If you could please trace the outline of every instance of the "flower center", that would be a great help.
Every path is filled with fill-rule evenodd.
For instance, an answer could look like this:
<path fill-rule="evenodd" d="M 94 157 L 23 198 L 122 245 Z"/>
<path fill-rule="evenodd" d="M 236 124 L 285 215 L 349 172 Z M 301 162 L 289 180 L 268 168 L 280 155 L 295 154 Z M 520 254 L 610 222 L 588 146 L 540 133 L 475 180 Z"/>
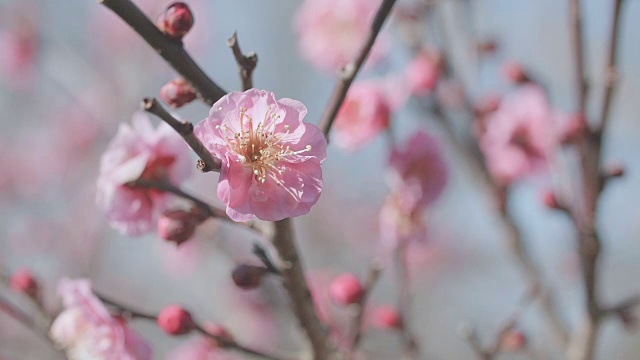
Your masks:
<path fill-rule="evenodd" d="M 236 154 L 243 165 L 250 168 L 258 181 L 264 183 L 268 177 L 274 179 L 278 185 L 283 185 L 277 177 L 286 171 L 285 163 L 288 158 L 311 150 L 311 145 L 307 145 L 303 150 L 292 151 L 285 141 L 290 129 L 290 125 L 284 125 L 284 132 L 275 132 L 276 122 L 281 116 L 276 114 L 270 106 L 263 119 L 255 127 L 253 118 L 247 114 L 247 108 L 240 107 L 239 118 L 240 128 L 238 132 L 233 132 L 226 124 L 215 126 L 227 143 L 230 149 Z"/>

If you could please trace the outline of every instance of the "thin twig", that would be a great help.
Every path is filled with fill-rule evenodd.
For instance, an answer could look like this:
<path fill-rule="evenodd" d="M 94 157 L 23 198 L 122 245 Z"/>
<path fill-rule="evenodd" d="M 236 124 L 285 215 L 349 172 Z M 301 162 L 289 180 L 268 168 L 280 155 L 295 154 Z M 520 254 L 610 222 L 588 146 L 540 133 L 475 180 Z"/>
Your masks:
<path fill-rule="evenodd" d="M 272 360 L 281 360 L 281 358 L 266 354 L 239 344 L 234 340 L 208 332 L 205 328 L 194 320 L 195 330 L 205 336 L 214 340 L 219 344 L 220 348 L 239 351 L 248 354 L 253 355 Z M 137 319 L 141 319 L 156 322 L 158 317 L 158 315 L 135 310 L 103 295 L 96 292 L 93 293 L 105 304 L 115 309 L 118 314 L 126 318 Z"/>
<path fill-rule="evenodd" d="M 56 347 L 54 343 L 48 335 L 48 324 L 46 328 L 39 327 L 37 323 L 30 315 L 23 311 L 6 298 L 0 294 L 0 311 L 6 314 L 12 318 L 17 321 L 37 335 L 51 344 L 53 348 L 55 348 L 56 352 L 62 355 L 64 354 Z"/>
<path fill-rule="evenodd" d="M 412 331 L 410 324 L 412 303 L 411 302 L 411 295 L 410 282 L 406 257 L 406 245 L 399 245 L 396 250 L 395 259 L 398 282 L 398 309 L 401 319 L 402 326 L 401 328 L 403 341 L 404 343 L 406 356 L 411 359 L 420 359 L 420 348 L 416 338 Z"/>
<path fill-rule="evenodd" d="M 280 271 L 274 264 L 269 257 L 265 249 L 261 246 L 259 244 L 255 243 L 253 246 L 252 251 L 260 260 L 270 273 L 280 275 L 282 275 Z"/>
<path fill-rule="evenodd" d="M 202 100 L 211 106 L 219 99 L 227 93 L 221 88 L 212 80 L 207 75 L 195 62 L 185 50 L 181 41 L 174 40 L 164 35 L 145 15 L 131 0 L 100 0 L 98 1 L 111 10 L 121 18 L 134 30 L 170 65 L 185 79 L 192 85 Z"/>
<path fill-rule="evenodd" d="M 364 322 L 365 308 L 366 303 L 374 287 L 377 283 L 381 275 L 382 269 L 378 264 L 374 264 L 369 271 L 366 283 L 364 285 L 364 292 L 359 301 L 355 304 L 352 305 L 356 307 L 357 312 L 353 318 L 350 331 L 351 337 L 351 342 L 349 346 L 349 358 L 356 351 L 362 337 L 363 326 Z"/>
<path fill-rule="evenodd" d="M 236 222 L 229 217 L 224 210 L 213 206 L 194 196 L 185 192 L 181 189 L 166 181 L 151 181 L 142 179 L 138 179 L 131 182 L 127 183 L 128 186 L 135 187 L 153 189 L 159 190 L 170 193 L 185 199 L 191 201 L 209 216 L 213 218 L 219 219 L 239 225 L 240 225 L 257 232 L 262 233 L 262 231 L 255 221 L 250 221 L 242 223 Z"/>
<path fill-rule="evenodd" d="M 620 23 L 620 14 L 623 0 L 614 0 L 614 6 L 612 18 L 612 22 L 607 53 L 605 76 L 605 88 L 603 98 L 603 102 L 600 117 L 600 132 L 604 131 L 606 127 L 609 118 L 612 98 L 614 90 L 618 80 L 617 58 L 618 50 L 618 43 Z"/>
<path fill-rule="evenodd" d="M 169 125 L 182 136 L 185 141 L 200 158 L 203 161 L 197 167 L 203 172 L 214 171 L 219 172 L 221 168 L 221 160 L 213 156 L 205 147 L 200 140 L 195 135 L 193 131 L 193 124 L 186 121 L 181 121 L 175 118 L 158 103 L 155 98 L 146 98 L 142 100 L 141 106 L 143 110 L 157 116 Z"/>
<path fill-rule="evenodd" d="M 383 25 L 386 19 L 390 13 L 396 1 L 397 0 L 383 0 L 377 12 L 365 39 L 354 59 L 345 66 L 340 73 L 339 78 L 319 123 L 319 127 L 323 132 L 328 141 L 330 129 L 352 83 L 368 56 Z"/>
<path fill-rule="evenodd" d="M 227 40 L 227 44 L 231 49 L 238 65 L 239 74 L 241 79 L 242 85 L 243 90 L 247 90 L 253 88 L 253 83 L 252 76 L 253 72 L 257 65 L 258 59 L 257 54 L 254 52 L 244 55 L 241 51 L 237 36 L 237 32 L 234 32 L 232 36 Z"/>
<path fill-rule="evenodd" d="M 280 268 L 283 278 L 285 289 L 290 297 L 292 309 L 311 344 L 313 351 L 313 359 L 318 360 L 326 360 L 330 358 L 330 350 L 328 342 L 328 334 L 318 317 L 316 311 L 309 289 L 307 285 L 303 267 L 294 239 L 292 226 L 290 218 L 275 222 L 275 231 L 272 241 L 275 248 L 281 261 Z"/>
<path fill-rule="evenodd" d="M 569 7 L 569 15 L 572 28 L 571 34 L 572 36 L 572 42 L 575 60 L 575 64 L 574 68 L 575 72 L 574 76 L 576 83 L 576 90 L 578 113 L 582 115 L 585 114 L 586 100 L 586 82 L 584 70 L 584 45 L 582 31 L 581 0 L 570 0 Z"/>

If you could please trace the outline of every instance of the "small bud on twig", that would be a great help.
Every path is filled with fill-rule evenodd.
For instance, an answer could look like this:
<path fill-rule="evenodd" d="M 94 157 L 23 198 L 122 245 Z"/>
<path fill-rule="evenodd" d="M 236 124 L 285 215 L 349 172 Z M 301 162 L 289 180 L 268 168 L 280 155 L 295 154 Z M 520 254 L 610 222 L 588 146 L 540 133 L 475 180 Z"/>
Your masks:
<path fill-rule="evenodd" d="M 157 230 L 160 237 L 170 242 L 174 242 L 179 245 L 190 239 L 193 235 L 198 225 L 201 224 L 204 218 L 196 208 L 190 211 L 180 210 L 168 210 L 163 213 L 158 221 L 158 226 Z"/>
<path fill-rule="evenodd" d="M 17 292 L 25 294 L 35 300 L 38 296 L 38 284 L 30 270 L 25 268 L 23 268 L 14 272 L 11 276 L 9 280 L 9 284 L 11 289 Z"/>
<path fill-rule="evenodd" d="M 521 64 L 517 62 L 512 60 L 508 60 L 503 63 L 500 68 L 501 75 L 509 82 L 515 84 L 520 84 L 525 83 L 530 81 L 529 77 L 526 73 Z"/>
<path fill-rule="evenodd" d="M 166 307 L 158 314 L 157 321 L 158 326 L 164 330 L 167 333 L 171 335 L 183 335 L 188 333 L 196 327 L 190 314 L 190 313 L 178 305 L 171 305 Z"/>
<path fill-rule="evenodd" d="M 264 267 L 242 264 L 236 267 L 232 272 L 232 279 L 235 285 L 242 289 L 246 290 L 255 289 L 260 285 L 263 275 L 267 273 L 268 269 Z"/>
<path fill-rule="evenodd" d="M 193 26 L 194 21 L 194 17 L 188 5 L 182 2 L 174 2 L 168 6 L 158 18 L 157 23 L 158 29 L 171 38 L 179 40 L 183 38 Z"/>
<path fill-rule="evenodd" d="M 197 96 L 193 87 L 183 78 L 177 78 L 165 84 L 160 90 L 160 98 L 166 103 L 173 108 L 178 108 L 195 100 Z"/>
<path fill-rule="evenodd" d="M 361 299 L 365 292 L 364 288 L 358 278 L 353 273 L 346 273 L 339 276 L 332 281 L 329 287 L 329 295 L 333 302 L 339 305 L 346 305 L 358 303 Z"/>

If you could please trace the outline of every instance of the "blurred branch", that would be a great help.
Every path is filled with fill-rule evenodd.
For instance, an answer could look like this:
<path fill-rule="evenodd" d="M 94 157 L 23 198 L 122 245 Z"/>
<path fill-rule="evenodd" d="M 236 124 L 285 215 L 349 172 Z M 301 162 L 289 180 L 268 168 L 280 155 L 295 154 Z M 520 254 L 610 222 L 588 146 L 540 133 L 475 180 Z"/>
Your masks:
<path fill-rule="evenodd" d="M 366 60 L 385 21 L 389 15 L 396 1 L 397 0 L 383 0 L 377 12 L 366 37 L 355 57 L 340 72 L 338 81 L 334 89 L 330 99 L 324 111 L 318 126 L 323 132 L 328 141 L 330 130 L 337 114 L 345 98 L 349 88 Z"/>
<path fill-rule="evenodd" d="M 243 353 L 260 357 L 265 359 L 276 360 L 281 360 L 281 358 L 266 354 L 239 344 L 235 340 L 210 333 L 201 325 L 194 321 L 195 330 L 205 336 L 214 340 L 218 343 L 220 348 L 238 351 Z M 116 312 L 121 316 L 132 319 L 141 319 L 156 322 L 158 317 L 157 315 L 136 310 L 121 304 L 96 292 L 93 293 L 105 304 L 115 309 Z"/>
<path fill-rule="evenodd" d="M 398 299 L 398 310 L 401 318 L 402 328 L 402 336 L 405 348 L 406 356 L 411 359 L 420 359 L 420 348 L 415 336 L 410 328 L 411 310 L 412 305 L 411 300 L 411 295 L 410 282 L 408 270 L 408 266 L 406 256 L 406 246 L 402 245 L 399 245 L 396 250 L 395 259 L 399 290 Z"/>
<path fill-rule="evenodd" d="M 201 159 L 198 163 L 198 168 L 203 172 L 214 171 L 219 172 L 222 164 L 220 159 L 213 157 L 211 153 L 206 149 L 200 140 L 195 135 L 193 131 L 193 126 L 190 122 L 177 120 L 168 112 L 153 98 L 146 98 L 142 100 L 142 109 L 159 117 L 181 135 L 185 141 L 191 148 Z"/>
<path fill-rule="evenodd" d="M 263 247 L 256 243 L 253 246 L 252 251 L 260 260 L 270 273 L 280 275 L 282 275 L 280 271 L 274 264 L 269 257 L 266 251 Z"/>
<path fill-rule="evenodd" d="M 363 324 L 364 320 L 365 308 L 366 303 L 374 287 L 377 283 L 381 275 L 382 269 L 378 264 L 371 265 L 368 275 L 367 280 L 364 286 L 364 292 L 359 301 L 355 304 L 357 311 L 351 324 L 351 343 L 349 346 L 349 355 L 351 356 L 355 351 L 359 345 L 362 337 Z"/>
<path fill-rule="evenodd" d="M 273 237 L 272 242 L 280 258 L 281 262 L 280 272 L 283 276 L 284 286 L 290 298 L 292 309 L 300 324 L 311 343 L 313 350 L 313 359 L 318 360 L 325 360 L 330 358 L 331 351 L 328 342 L 328 335 L 317 315 L 316 311 L 306 280 L 299 253 L 296 247 L 292 228 L 291 219 L 286 219 L 274 222 L 275 226 L 275 231 Z"/>
<path fill-rule="evenodd" d="M 617 60 L 619 31 L 620 25 L 620 14 L 623 0 L 614 0 L 614 5 L 612 22 L 607 53 L 605 75 L 605 86 L 603 102 L 600 117 L 600 123 L 599 132 L 603 132 L 606 127 L 609 118 L 612 96 L 618 80 Z"/>
<path fill-rule="evenodd" d="M 242 85 L 243 90 L 247 90 L 253 88 L 253 83 L 252 76 L 253 72 L 257 65 L 258 59 L 257 54 L 254 52 L 249 53 L 248 55 L 244 55 L 241 51 L 237 36 L 237 32 L 234 32 L 232 36 L 227 40 L 227 45 L 230 47 L 238 65 L 239 73 L 241 79 Z"/>
<path fill-rule="evenodd" d="M 151 181 L 140 179 L 138 179 L 127 183 L 128 186 L 142 188 L 154 189 L 174 194 L 179 197 L 183 198 L 192 202 L 210 217 L 223 220 L 234 224 L 246 227 L 254 231 L 261 233 L 263 232 L 262 230 L 255 221 L 250 221 L 242 223 L 236 222 L 229 217 L 223 209 L 220 209 L 208 204 L 200 199 L 192 195 L 187 193 L 181 189 L 166 181 Z"/>
<path fill-rule="evenodd" d="M 571 35 L 575 61 L 574 71 L 575 70 L 576 89 L 578 113 L 584 116 L 585 112 L 586 102 L 587 93 L 586 95 L 587 85 L 584 70 L 584 46 L 582 30 L 581 0 L 569 0 L 569 9 L 570 21 L 572 28 Z"/>
<path fill-rule="evenodd" d="M 185 50 L 181 41 L 177 41 L 169 38 L 162 33 L 138 8 L 131 0 L 100 0 L 98 1 L 111 10 L 121 18 L 134 30 L 169 64 L 185 79 L 192 85 L 202 100 L 206 103 L 211 106 L 219 99 L 226 94 L 226 91 L 219 87 L 214 81 L 210 79 Z"/>

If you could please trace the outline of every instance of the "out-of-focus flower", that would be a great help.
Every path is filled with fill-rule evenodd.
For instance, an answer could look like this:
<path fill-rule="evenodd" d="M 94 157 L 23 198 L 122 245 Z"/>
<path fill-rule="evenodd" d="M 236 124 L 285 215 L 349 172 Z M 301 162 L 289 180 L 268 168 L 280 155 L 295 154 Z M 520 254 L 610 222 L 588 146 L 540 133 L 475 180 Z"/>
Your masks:
<path fill-rule="evenodd" d="M 306 0 L 299 9 L 294 20 L 294 28 L 298 36 L 299 47 L 303 57 L 316 67 L 324 71 L 332 72 L 346 65 L 356 53 L 366 35 L 380 1 L 368 0 Z M 376 42 L 369 56 L 369 63 L 376 63 L 384 54 L 385 46 L 383 37 Z"/>
<path fill-rule="evenodd" d="M 413 242 L 424 242 L 427 237 L 426 226 L 423 219 L 424 214 L 422 206 L 418 206 L 419 193 L 410 188 L 404 188 L 404 191 L 391 193 L 387 198 L 384 205 L 381 210 L 379 223 L 381 240 L 385 250 L 391 251 L 397 247 Z"/>
<path fill-rule="evenodd" d="M 372 81 L 356 82 L 351 86 L 341 107 L 335 119 L 332 130 L 336 145 L 347 150 L 354 151 L 362 147 L 380 133 L 389 127 L 390 117 L 390 107 L 385 93 L 379 83 Z"/>
<path fill-rule="evenodd" d="M 133 118 L 133 127 L 123 123 L 101 158 L 100 173 L 97 182 L 97 204 L 105 213 L 107 218 L 112 226 L 122 232 L 132 236 L 140 235 L 152 230 L 160 214 L 166 207 L 167 194 L 158 190 L 130 187 L 127 183 L 139 179 L 151 181 L 167 181 L 178 186 L 191 175 L 192 165 L 189 149 L 183 139 L 168 125 L 163 123 L 154 129 L 147 115 L 143 113 L 136 113 Z"/>
<path fill-rule="evenodd" d="M 522 351 L 526 347 L 527 343 L 527 338 L 525 334 L 521 331 L 516 329 L 512 329 L 503 334 L 500 340 L 500 349 L 507 352 L 515 352 Z"/>
<path fill-rule="evenodd" d="M 508 60 L 503 62 L 500 68 L 500 72 L 503 78 L 508 81 L 515 84 L 522 83 L 529 81 L 529 78 L 521 64 L 514 60 Z"/>
<path fill-rule="evenodd" d="M 391 152 L 389 161 L 391 189 L 402 196 L 404 202 L 411 198 L 415 203 L 415 207 L 423 207 L 429 205 L 441 195 L 446 185 L 448 178 L 448 173 L 441 149 L 437 139 L 423 131 L 417 131 L 402 148 L 395 147 Z"/>
<path fill-rule="evenodd" d="M 161 310 L 157 318 L 157 323 L 160 328 L 170 335 L 183 335 L 188 333 L 196 327 L 190 313 L 180 306 L 178 305 L 169 305 Z"/>
<path fill-rule="evenodd" d="M 552 150 L 556 143 L 552 127 L 553 117 L 547 98 L 543 90 L 535 85 L 524 85 L 502 101 L 497 111 L 487 117 L 486 122 L 486 130 L 480 134 L 480 148 L 484 155 L 486 164 L 494 179 L 502 184 L 507 184 L 544 167 L 548 153 Z"/>
<path fill-rule="evenodd" d="M 425 50 L 414 57 L 405 69 L 404 78 L 407 85 L 412 94 L 418 96 L 423 96 L 432 92 L 435 88 L 439 80 L 442 66 L 442 55 L 436 51 L 427 51 Z"/>
<path fill-rule="evenodd" d="M 196 135 L 211 153 L 222 160 L 222 165 L 217 192 L 218 196 L 227 207 L 225 212 L 235 221 L 249 221 L 254 215 L 262 220 L 273 221 L 306 214 L 319 198 L 322 188 L 322 171 L 320 165 L 326 157 L 326 140 L 322 132 L 315 126 L 302 121 L 307 112 L 306 107 L 298 101 L 287 98 L 276 100 L 273 93 L 255 89 L 251 89 L 244 92 L 233 92 L 226 95 L 214 104 L 207 118 L 197 124 L 194 131 Z"/>
<path fill-rule="evenodd" d="M 183 2 L 174 2 L 167 7 L 159 16 L 157 20 L 157 25 L 161 32 L 174 39 L 180 39 L 189 32 L 194 23 L 194 17 L 188 5 Z"/>
<path fill-rule="evenodd" d="M 34 83 L 36 72 L 36 63 L 39 47 L 39 43 L 35 5 L 29 1 L 22 1 L 18 5 L 3 9 L 3 12 L 14 21 L 6 29 L 0 29 L 0 78 L 10 87 L 14 90 L 25 90 L 30 88 Z"/>
<path fill-rule="evenodd" d="M 387 305 L 383 305 L 373 309 L 373 310 L 369 318 L 371 325 L 381 328 L 386 329 L 397 329 L 402 328 L 402 320 L 399 313 L 394 307 Z"/>
<path fill-rule="evenodd" d="M 30 270 L 26 268 L 22 268 L 17 270 L 11 274 L 9 281 L 10 288 L 17 292 L 23 293 L 35 299 L 38 295 L 38 286 L 37 282 L 35 278 Z"/>
<path fill-rule="evenodd" d="M 193 87 L 183 78 L 177 78 L 165 84 L 160 91 L 160 98 L 169 105 L 174 108 L 178 108 L 183 106 L 196 99 L 196 93 Z"/>
<path fill-rule="evenodd" d="M 129 328 L 121 319 L 113 318 L 97 297 L 93 294 L 90 281 L 86 280 L 76 280 L 62 279 L 57 290 L 62 298 L 65 309 L 54 321 L 50 330 L 50 337 L 57 344 L 66 350 L 68 358 L 82 360 L 144 360 L 152 358 L 152 350 L 142 337 Z"/>
<path fill-rule="evenodd" d="M 242 358 L 241 356 L 230 352 L 227 352 L 220 348 L 217 342 L 207 337 L 201 336 L 193 340 L 185 343 L 174 350 L 167 356 L 166 360 L 238 360 Z M 216 332 L 212 332 L 211 325 L 205 325 L 205 328 L 209 333 L 221 336 L 226 336 Z"/>
<path fill-rule="evenodd" d="M 334 303 L 341 305 L 347 305 L 359 302 L 364 294 L 364 289 L 358 278 L 353 273 L 345 273 L 335 278 L 331 283 L 329 287 L 329 294 Z"/>

